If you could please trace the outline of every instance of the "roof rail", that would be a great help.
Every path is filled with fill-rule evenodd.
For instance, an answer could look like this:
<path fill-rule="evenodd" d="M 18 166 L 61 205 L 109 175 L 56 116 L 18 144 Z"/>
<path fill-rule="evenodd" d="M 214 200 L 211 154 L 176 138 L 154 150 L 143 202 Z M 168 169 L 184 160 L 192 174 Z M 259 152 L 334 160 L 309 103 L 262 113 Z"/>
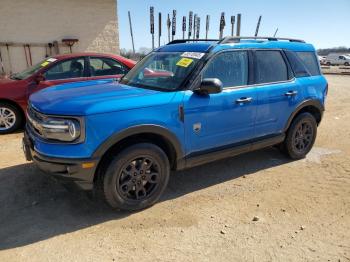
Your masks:
<path fill-rule="evenodd" d="M 260 40 L 277 41 L 285 41 L 294 42 L 305 43 L 305 41 L 304 40 L 288 38 L 269 37 L 252 37 L 234 36 L 229 36 L 225 37 L 218 42 L 218 44 L 233 43 L 238 43 L 242 40 L 250 39 L 255 40 Z"/>
<path fill-rule="evenodd" d="M 190 42 L 218 42 L 221 40 L 217 39 L 176 39 L 178 40 L 174 40 L 168 43 L 167 45 L 178 44 Z"/>

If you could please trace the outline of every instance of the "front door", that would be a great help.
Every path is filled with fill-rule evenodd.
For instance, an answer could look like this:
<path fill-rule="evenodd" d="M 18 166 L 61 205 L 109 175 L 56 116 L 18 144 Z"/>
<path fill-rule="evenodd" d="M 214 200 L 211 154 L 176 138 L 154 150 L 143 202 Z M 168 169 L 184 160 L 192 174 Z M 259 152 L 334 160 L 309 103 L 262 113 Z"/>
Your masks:
<path fill-rule="evenodd" d="M 218 54 L 210 60 L 201 74 L 201 79 L 210 78 L 217 78 L 221 80 L 223 84 L 223 92 L 218 94 L 202 95 L 197 94 L 190 91 L 185 91 L 184 108 L 185 117 L 186 147 L 187 154 L 192 154 L 194 155 L 226 148 L 245 142 L 253 138 L 254 134 L 254 124 L 256 112 L 257 99 L 254 86 L 248 86 L 249 70 L 248 51 L 226 51 Z"/>
<path fill-rule="evenodd" d="M 72 82 L 83 81 L 87 80 L 87 70 L 86 66 L 87 64 L 84 57 L 76 57 L 78 58 L 73 58 L 61 61 L 50 67 L 44 72 L 42 74 L 44 79 L 37 84 L 32 86 L 29 91 L 29 95 L 40 90 L 52 86 Z"/>

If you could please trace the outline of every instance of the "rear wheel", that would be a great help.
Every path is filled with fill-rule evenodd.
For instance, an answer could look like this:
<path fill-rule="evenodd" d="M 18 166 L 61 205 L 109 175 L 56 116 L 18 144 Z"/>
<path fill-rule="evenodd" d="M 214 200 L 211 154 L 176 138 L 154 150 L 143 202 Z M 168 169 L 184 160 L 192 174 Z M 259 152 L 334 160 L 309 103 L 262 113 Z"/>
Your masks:
<path fill-rule="evenodd" d="M 331 63 L 329 62 L 326 63 L 327 66 L 331 66 Z"/>
<path fill-rule="evenodd" d="M 1 102 L 0 103 L 0 134 L 6 134 L 11 133 L 15 131 L 21 126 L 23 119 L 23 117 L 19 109 L 12 105 L 7 103 Z"/>
<path fill-rule="evenodd" d="M 287 132 L 287 136 L 284 142 L 281 146 L 282 151 L 286 153 L 290 158 L 295 159 L 299 159 L 303 158 L 308 154 L 312 147 L 315 141 L 317 133 L 317 124 L 315 119 L 312 114 L 308 113 L 302 113 L 295 118 Z"/>
<path fill-rule="evenodd" d="M 344 64 L 345 66 L 349 66 L 349 62 L 345 62 Z"/>
<path fill-rule="evenodd" d="M 106 172 L 103 177 L 103 183 L 102 188 L 106 202 L 113 208 L 125 210 L 139 210 L 151 206 L 158 200 L 165 189 L 168 183 L 170 172 L 170 166 L 168 158 L 162 149 L 155 145 L 146 143 L 141 143 L 129 147 L 120 152 L 111 162 L 107 168 Z"/>

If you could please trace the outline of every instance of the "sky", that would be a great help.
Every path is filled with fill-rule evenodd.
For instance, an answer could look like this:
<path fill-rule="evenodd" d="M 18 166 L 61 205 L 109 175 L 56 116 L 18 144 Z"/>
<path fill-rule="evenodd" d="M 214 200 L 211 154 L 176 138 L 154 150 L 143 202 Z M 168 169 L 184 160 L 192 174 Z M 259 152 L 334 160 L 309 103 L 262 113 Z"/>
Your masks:
<path fill-rule="evenodd" d="M 153 6 L 155 11 L 155 32 L 156 46 L 158 46 L 158 12 L 162 12 L 162 30 L 161 45 L 166 44 L 168 40 L 166 22 L 166 17 L 168 13 L 172 16 L 172 9 L 177 10 L 177 26 L 175 38 L 182 38 L 182 17 L 187 15 L 187 27 L 189 10 L 195 12 L 201 17 L 201 21 L 200 38 L 205 38 L 205 19 L 206 15 L 210 15 L 210 21 L 209 38 L 219 38 L 219 23 L 221 12 L 225 12 L 226 25 L 223 36 L 231 34 L 230 16 L 238 13 L 242 14 L 241 36 L 253 36 L 255 32 L 258 17 L 262 14 L 262 19 L 259 32 L 260 36 L 272 36 L 278 27 L 277 37 L 286 37 L 302 39 L 313 44 L 317 48 L 323 48 L 343 46 L 350 47 L 350 0 L 236 0 L 124 0 L 118 0 L 119 32 L 121 48 L 132 49 L 132 45 L 129 26 L 128 11 L 130 11 L 132 21 L 135 44 L 135 48 L 146 47 L 152 47 L 152 38 L 150 32 L 150 7 Z"/>

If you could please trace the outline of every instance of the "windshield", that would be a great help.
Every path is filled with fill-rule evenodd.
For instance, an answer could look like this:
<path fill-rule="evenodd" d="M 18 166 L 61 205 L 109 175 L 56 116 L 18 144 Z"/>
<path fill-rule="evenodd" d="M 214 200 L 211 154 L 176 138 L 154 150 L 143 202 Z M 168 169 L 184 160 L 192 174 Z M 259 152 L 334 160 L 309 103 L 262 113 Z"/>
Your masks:
<path fill-rule="evenodd" d="M 46 58 L 46 59 L 34 65 L 19 73 L 14 74 L 10 77 L 11 79 L 22 80 L 27 78 L 36 73 L 41 69 L 56 61 L 58 59 L 52 58 Z"/>
<path fill-rule="evenodd" d="M 122 84 L 144 88 L 149 88 L 159 90 L 169 91 L 178 89 L 200 60 L 204 55 L 204 53 L 184 52 L 154 52 L 147 56 L 140 62 L 127 74 L 124 77 L 121 81 Z"/>

